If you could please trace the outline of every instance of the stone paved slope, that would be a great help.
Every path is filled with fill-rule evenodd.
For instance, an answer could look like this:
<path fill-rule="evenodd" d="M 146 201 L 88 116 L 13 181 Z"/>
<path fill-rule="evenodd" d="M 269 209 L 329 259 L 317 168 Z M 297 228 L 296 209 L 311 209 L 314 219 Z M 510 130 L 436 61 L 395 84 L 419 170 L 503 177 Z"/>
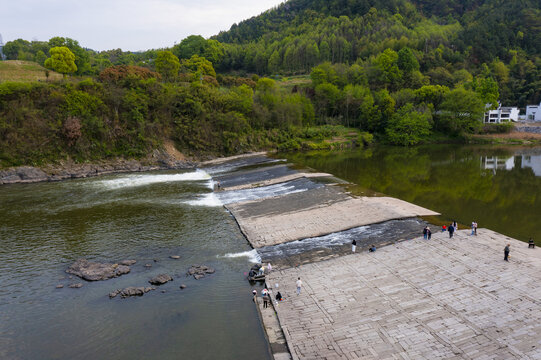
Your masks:
<path fill-rule="evenodd" d="M 381 248 L 374 253 L 359 253 L 273 272 L 268 279 L 269 284 L 279 283 L 281 291 L 286 298 L 277 308 L 280 323 L 285 333 L 293 358 L 312 359 L 541 359 L 541 249 L 527 249 L 527 244 L 484 229 L 479 229 L 479 236 L 469 236 L 469 230 L 459 231 L 452 240 L 444 233 L 435 233 L 430 241 L 416 239 Z M 503 248 L 507 242 L 511 243 L 511 262 L 503 262 Z M 298 276 L 304 281 L 304 287 L 300 296 L 295 295 L 295 282 Z"/>

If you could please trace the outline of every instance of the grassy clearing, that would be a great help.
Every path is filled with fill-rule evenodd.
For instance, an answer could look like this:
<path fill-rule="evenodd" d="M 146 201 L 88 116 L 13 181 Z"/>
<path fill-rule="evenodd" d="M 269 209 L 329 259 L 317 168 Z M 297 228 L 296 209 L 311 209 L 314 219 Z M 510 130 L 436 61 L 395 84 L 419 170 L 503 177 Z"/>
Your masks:
<path fill-rule="evenodd" d="M 6 61 L 0 61 L 0 82 L 7 81 L 29 82 L 36 81 L 46 81 L 47 79 L 45 73 L 46 69 L 37 63 L 28 61 L 12 60 L 8 60 Z M 49 80 L 61 80 L 63 76 L 60 74 L 53 71 L 49 71 Z"/>

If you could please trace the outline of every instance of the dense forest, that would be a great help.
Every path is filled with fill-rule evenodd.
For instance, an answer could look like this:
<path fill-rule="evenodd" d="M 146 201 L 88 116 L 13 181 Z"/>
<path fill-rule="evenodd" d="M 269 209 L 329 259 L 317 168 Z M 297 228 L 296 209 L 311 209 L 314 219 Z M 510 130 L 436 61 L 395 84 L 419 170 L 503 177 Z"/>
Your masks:
<path fill-rule="evenodd" d="M 3 50 L 8 59 L 33 61 L 71 77 L 65 81 L 28 84 L 0 83 L 0 157 L 5 165 L 36 159 L 39 151 L 53 158 L 56 151 L 73 156 L 112 156 L 122 154 L 142 155 L 166 137 L 173 138 L 184 152 L 234 153 L 269 146 L 295 149 L 306 145 L 305 139 L 335 137 L 341 126 L 375 134 L 380 140 L 402 145 L 411 145 L 440 136 L 455 136 L 482 131 L 481 117 L 487 104 L 523 107 L 541 102 L 541 8 L 538 0 L 503 1 L 499 0 L 290 0 L 209 39 L 193 34 L 169 49 L 155 49 L 134 53 L 119 49 L 99 52 L 84 48 L 75 40 L 58 36 L 46 41 L 28 41 L 20 39 L 6 43 Z M 44 139 L 29 141 L 26 150 L 13 154 L 33 125 L 43 130 Z M 289 87 L 283 79 L 299 79 Z M 37 145 L 47 137 L 46 146 Z"/>

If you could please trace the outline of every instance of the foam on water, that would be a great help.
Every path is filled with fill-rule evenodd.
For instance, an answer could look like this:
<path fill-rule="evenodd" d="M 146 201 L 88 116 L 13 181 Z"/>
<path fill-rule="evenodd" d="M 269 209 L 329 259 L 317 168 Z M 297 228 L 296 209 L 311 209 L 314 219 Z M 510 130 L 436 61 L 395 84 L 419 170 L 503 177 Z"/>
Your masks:
<path fill-rule="evenodd" d="M 216 195 L 215 193 L 207 193 L 209 194 L 198 195 L 198 199 L 185 201 L 183 202 L 186 204 L 194 206 L 220 207 L 224 205 Z"/>
<path fill-rule="evenodd" d="M 253 263 L 259 263 L 261 262 L 261 258 L 256 249 L 252 249 L 254 250 L 236 253 L 228 253 L 222 256 L 218 256 L 218 257 L 227 258 L 232 258 L 247 257 L 250 262 Z"/>
<path fill-rule="evenodd" d="M 198 170 L 191 172 L 175 174 L 144 174 L 130 175 L 118 178 L 107 180 L 96 181 L 95 184 L 99 186 L 104 187 L 109 190 L 113 190 L 122 188 L 142 186 L 159 183 L 189 181 L 195 181 L 210 180 L 211 178 L 209 174 L 202 170 L 198 169 Z M 210 183 L 212 183 L 211 179 Z"/>
<path fill-rule="evenodd" d="M 262 199 L 276 196 L 296 193 L 308 190 L 307 188 L 298 188 L 291 182 L 286 183 L 282 183 L 268 186 L 234 191 L 228 191 L 220 192 L 218 196 L 224 204 L 227 204 L 245 201 Z"/>

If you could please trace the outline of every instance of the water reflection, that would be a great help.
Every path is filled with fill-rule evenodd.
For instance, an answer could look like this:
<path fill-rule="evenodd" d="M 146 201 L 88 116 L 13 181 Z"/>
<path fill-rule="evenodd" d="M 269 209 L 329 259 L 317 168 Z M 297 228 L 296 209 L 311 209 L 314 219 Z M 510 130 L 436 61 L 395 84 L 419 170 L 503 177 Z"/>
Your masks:
<path fill-rule="evenodd" d="M 340 152 L 315 152 L 295 154 L 285 154 L 289 161 L 335 175 L 356 185 L 362 194 L 370 194 L 366 189 L 405 200 L 441 213 L 441 221 L 456 220 L 463 224 L 469 224 L 473 221 L 478 222 L 480 227 L 485 227 L 516 238 L 527 241 L 530 236 L 541 245 L 541 229 L 538 225 L 538 218 L 541 211 L 541 148 L 495 147 L 485 146 L 433 145 L 410 148 L 380 146 L 365 150 L 355 150 Z"/>
<path fill-rule="evenodd" d="M 541 155 L 522 155 L 522 168 L 530 168 L 536 176 L 540 177 L 541 175 Z"/>
<path fill-rule="evenodd" d="M 524 169 L 531 169 L 533 173 L 536 177 L 541 177 L 541 155 L 536 153 L 532 148 L 531 153 L 523 154 L 524 150 L 520 151 L 516 154 L 512 156 L 481 156 L 480 158 L 481 170 L 491 170 L 495 175 L 498 170 L 505 170 L 509 171 L 514 169 L 516 167 Z"/>

